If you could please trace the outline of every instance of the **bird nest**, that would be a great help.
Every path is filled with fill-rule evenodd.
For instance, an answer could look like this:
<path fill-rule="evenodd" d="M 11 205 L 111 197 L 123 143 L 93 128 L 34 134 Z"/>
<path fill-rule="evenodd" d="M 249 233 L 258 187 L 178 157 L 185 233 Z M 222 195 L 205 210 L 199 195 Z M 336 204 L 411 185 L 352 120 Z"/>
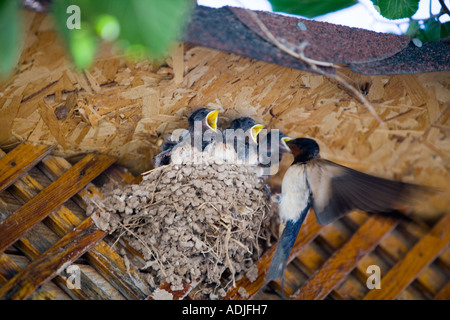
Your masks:
<path fill-rule="evenodd" d="M 272 236 L 270 221 L 274 216 L 268 187 L 263 180 L 254 173 L 252 167 L 226 163 L 185 163 L 173 164 L 152 170 L 145 176 L 140 184 L 110 190 L 102 201 L 97 201 L 89 207 L 88 212 L 95 212 L 94 219 L 99 227 L 110 232 L 114 243 L 123 240 L 141 255 L 141 263 L 137 267 L 152 286 L 156 287 L 166 282 L 171 284 L 171 290 L 180 290 L 183 284 L 199 282 L 205 298 L 219 298 L 225 295 L 226 289 L 245 274 L 250 275 L 256 270 L 251 268 L 261 255 L 271 244 Z"/>

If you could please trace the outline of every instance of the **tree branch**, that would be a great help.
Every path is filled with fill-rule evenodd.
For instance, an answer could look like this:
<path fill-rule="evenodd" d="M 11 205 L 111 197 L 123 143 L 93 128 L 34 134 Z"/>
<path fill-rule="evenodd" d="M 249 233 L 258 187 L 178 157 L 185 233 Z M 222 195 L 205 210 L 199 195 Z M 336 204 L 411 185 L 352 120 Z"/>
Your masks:
<path fill-rule="evenodd" d="M 450 15 L 450 11 L 448 7 L 445 4 L 444 0 L 439 0 L 439 2 L 442 8 L 441 11 L 449 15 Z"/>
<path fill-rule="evenodd" d="M 299 46 L 295 47 L 301 52 L 299 53 L 292 49 L 294 45 L 287 43 L 287 45 L 275 37 L 260 19 L 256 13 L 252 11 L 248 11 L 251 17 L 261 30 L 272 43 L 281 50 L 290 55 L 307 63 L 313 70 L 322 75 L 327 77 L 334 78 L 339 83 L 349 90 L 368 110 L 380 124 L 384 124 L 383 120 L 378 116 L 373 107 L 360 91 L 346 81 L 338 74 L 329 74 L 318 67 L 330 67 L 339 68 L 340 66 L 330 62 L 320 61 L 309 58 L 304 55 L 304 50 L 310 44 L 306 42 L 302 42 Z"/>

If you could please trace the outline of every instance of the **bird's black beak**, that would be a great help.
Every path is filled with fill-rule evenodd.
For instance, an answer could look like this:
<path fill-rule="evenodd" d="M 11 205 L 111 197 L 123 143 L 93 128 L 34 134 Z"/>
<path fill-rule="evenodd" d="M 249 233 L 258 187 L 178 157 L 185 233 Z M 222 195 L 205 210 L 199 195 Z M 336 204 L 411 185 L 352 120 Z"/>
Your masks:
<path fill-rule="evenodd" d="M 209 112 L 207 116 L 206 117 L 206 125 L 214 131 L 218 130 L 217 129 L 217 123 L 219 110 L 214 110 L 210 112 Z"/>
<path fill-rule="evenodd" d="M 292 152 L 288 145 L 289 141 L 293 140 L 292 138 L 288 137 L 283 137 L 281 138 L 280 149 L 279 147 L 280 152 Z"/>
<path fill-rule="evenodd" d="M 251 131 L 251 135 L 255 143 L 258 143 L 257 140 L 258 135 L 260 132 L 264 127 L 265 126 L 261 124 L 257 124 L 253 126 L 252 125 Z"/>

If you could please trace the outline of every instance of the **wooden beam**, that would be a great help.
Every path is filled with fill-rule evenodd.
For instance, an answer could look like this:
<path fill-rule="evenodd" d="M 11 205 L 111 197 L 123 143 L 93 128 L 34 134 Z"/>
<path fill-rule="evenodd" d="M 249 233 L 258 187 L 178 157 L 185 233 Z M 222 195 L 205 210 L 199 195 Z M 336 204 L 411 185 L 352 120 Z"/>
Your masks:
<path fill-rule="evenodd" d="M 10 299 L 14 300 L 25 299 L 37 289 L 38 287 L 54 277 L 64 268 L 72 263 L 104 237 L 107 233 L 97 228 L 93 220 L 90 217 L 85 220 L 76 228 L 67 234 L 51 247 L 14 276 L 13 278 L 0 288 L 0 299 Z"/>
<path fill-rule="evenodd" d="M 399 221 L 391 218 L 376 216 L 371 216 L 353 235 L 348 241 L 325 262 L 323 266 L 314 273 L 303 286 L 298 289 L 291 297 L 292 299 L 307 300 L 317 300 L 324 299 L 333 289 L 337 287 L 354 268 L 361 259 L 373 250 L 383 237 L 395 228 Z"/>
<path fill-rule="evenodd" d="M 4 190 L 13 183 L 23 174 L 31 168 L 54 149 L 54 147 L 46 145 L 36 145 L 29 143 L 23 143 L 18 146 L 7 154 L 7 155 L 0 159 L 0 191 Z"/>
<path fill-rule="evenodd" d="M 450 214 L 447 214 L 435 225 L 429 233 L 425 236 L 408 252 L 404 258 L 395 265 L 389 271 L 381 280 L 381 289 L 371 290 L 364 298 L 364 300 L 390 300 L 394 299 L 429 265 L 444 249 L 448 247 L 450 240 Z"/>
<path fill-rule="evenodd" d="M 0 253 L 4 252 L 4 250 L 15 242 L 26 232 L 37 223 L 41 221 L 57 208 L 79 191 L 83 187 L 107 168 L 115 161 L 115 158 L 103 155 L 89 154 L 62 175 L 55 181 L 15 212 L 0 223 Z"/>

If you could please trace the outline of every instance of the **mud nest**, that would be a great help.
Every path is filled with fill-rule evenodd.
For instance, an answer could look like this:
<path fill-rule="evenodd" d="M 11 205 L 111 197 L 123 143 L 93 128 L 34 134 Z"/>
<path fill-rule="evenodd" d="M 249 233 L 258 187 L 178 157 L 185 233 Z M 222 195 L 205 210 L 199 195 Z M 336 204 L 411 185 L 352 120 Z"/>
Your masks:
<path fill-rule="evenodd" d="M 165 282 L 170 283 L 172 290 L 181 290 L 183 283 L 195 283 L 199 281 L 202 294 L 207 298 L 219 298 L 225 295 L 226 290 L 245 274 L 254 273 L 254 263 L 271 244 L 272 234 L 269 226 L 273 215 L 271 200 L 266 185 L 263 180 L 253 173 L 253 169 L 246 165 L 225 164 L 173 164 L 150 171 L 143 179 L 141 183 L 111 190 L 103 200 L 95 202 L 87 212 L 95 212 L 94 219 L 99 227 L 110 232 L 114 243 L 124 240 L 141 255 L 141 264 L 137 266 L 151 286 L 157 287 Z"/>

